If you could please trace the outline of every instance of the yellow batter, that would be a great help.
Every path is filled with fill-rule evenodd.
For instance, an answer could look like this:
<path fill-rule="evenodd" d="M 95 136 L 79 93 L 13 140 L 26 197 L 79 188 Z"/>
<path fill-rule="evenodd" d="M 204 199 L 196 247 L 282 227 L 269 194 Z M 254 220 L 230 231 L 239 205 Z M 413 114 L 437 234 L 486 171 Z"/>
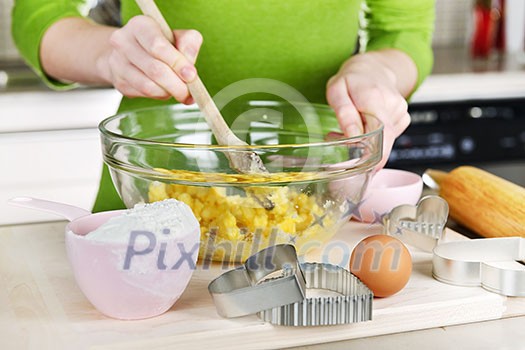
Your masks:
<path fill-rule="evenodd" d="M 341 212 L 332 200 L 324 200 L 320 194 L 307 195 L 294 186 L 290 187 L 286 186 L 273 187 L 265 186 L 233 188 L 233 194 L 224 187 L 209 187 L 153 182 L 149 188 L 149 201 L 153 202 L 172 198 L 182 201 L 191 207 L 201 226 L 201 249 L 199 255 L 217 261 L 231 260 L 236 261 L 243 261 L 253 253 L 270 245 L 285 243 L 292 243 L 298 248 L 308 241 L 316 240 L 323 241 L 331 237 L 337 228 L 336 222 Z M 214 180 L 224 182 L 250 183 L 268 181 L 267 177 L 259 175 L 233 174 L 206 174 L 197 172 L 155 169 L 178 180 L 185 180 L 194 182 Z M 280 174 L 271 174 L 272 181 L 307 180 L 313 176 L 307 173 L 282 173 Z M 276 205 L 270 210 L 264 208 L 258 198 L 268 198 Z"/>

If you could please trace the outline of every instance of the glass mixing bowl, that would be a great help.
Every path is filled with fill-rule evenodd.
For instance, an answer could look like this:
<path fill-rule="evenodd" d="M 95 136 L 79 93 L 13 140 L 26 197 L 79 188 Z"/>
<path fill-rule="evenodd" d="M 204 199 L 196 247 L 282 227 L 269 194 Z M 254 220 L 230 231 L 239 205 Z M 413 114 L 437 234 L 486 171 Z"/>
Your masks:
<path fill-rule="evenodd" d="M 150 202 L 173 198 L 183 201 L 191 207 L 201 226 L 200 258 L 218 261 L 240 262 L 259 250 L 276 244 L 287 243 L 294 244 L 300 256 L 330 239 L 355 211 L 364 193 L 373 168 L 378 164 L 382 155 L 382 123 L 372 116 L 364 116 L 365 134 L 350 138 L 342 136 L 335 114 L 329 106 L 311 104 L 264 101 L 250 101 L 226 107 L 221 111 L 237 136 L 247 142 L 250 146 L 227 146 L 217 145 L 214 137 L 196 106 L 177 105 L 142 109 L 109 117 L 100 124 L 103 155 L 117 190 L 126 205 L 130 207 L 141 202 Z M 231 169 L 227 156 L 231 152 L 248 152 L 256 152 L 265 164 L 269 174 L 240 174 Z"/>

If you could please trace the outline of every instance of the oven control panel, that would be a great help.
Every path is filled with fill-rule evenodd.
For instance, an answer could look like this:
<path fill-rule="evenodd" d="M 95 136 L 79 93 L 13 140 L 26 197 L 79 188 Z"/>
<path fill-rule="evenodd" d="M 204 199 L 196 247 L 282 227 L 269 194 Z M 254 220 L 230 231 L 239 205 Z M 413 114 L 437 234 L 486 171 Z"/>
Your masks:
<path fill-rule="evenodd" d="M 525 160 L 525 97 L 510 99 L 459 101 L 411 104 L 408 109 L 412 119 L 412 125 L 397 139 L 387 166 L 422 165 L 437 163 L 461 163 L 482 161 Z"/>

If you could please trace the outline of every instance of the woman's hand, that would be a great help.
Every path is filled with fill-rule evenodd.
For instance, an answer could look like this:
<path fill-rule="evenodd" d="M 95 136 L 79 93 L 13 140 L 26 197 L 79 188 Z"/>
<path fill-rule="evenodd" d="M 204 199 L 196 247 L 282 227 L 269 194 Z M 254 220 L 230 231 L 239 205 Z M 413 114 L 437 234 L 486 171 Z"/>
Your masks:
<path fill-rule="evenodd" d="M 84 18 L 72 17 L 63 18 L 50 26 L 43 36 L 39 51 L 42 68 L 48 77 L 63 82 L 74 82 L 91 85 L 112 85 L 125 95 L 131 97 L 145 97 L 159 99 L 166 99 L 173 95 L 179 102 L 188 103 L 192 102 L 186 83 L 193 81 L 196 76 L 195 62 L 203 40 L 201 34 L 194 30 L 174 30 L 175 47 L 164 37 L 158 24 L 148 16 L 135 16 L 122 29 L 97 24 Z"/>
<path fill-rule="evenodd" d="M 355 136 L 363 133 L 363 124 L 361 116 L 365 114 L 373 115 L 384 123 L 383 157 L 377 168 L 382 168 L 386 163 L 395 139 L 410 125 L 410 117 L 407 110 L 407 103 L 405 98 L 412 90 L 417 79 L 417 69 L 409 57 L 397 50 L 386 50 L 356 55 L 345 62 L 338 73 L 330 79 L 327 85 L 327 100 L 335 111 L 341 128 L 346 136 Z"/>
<path fill-rule="evenodd" d="M 124 95 L 130 97 L 145 97 L 157 99 L 166 99 L 172 96 L 178 101 L 184 103 L 193 103 L 186 84 L 196 78 L 197 73 L 194 65 L 203 40 L 201 34 L 195 30 L 174 30 L 176 43 L 174 47 L 164 36 L 158 24 L 148 16 L 136 16 L 121 28 L 116 30 L 111 33 L 107 50 L 97 61 L 96 66 L 104 80 L 110 83 Z"/>

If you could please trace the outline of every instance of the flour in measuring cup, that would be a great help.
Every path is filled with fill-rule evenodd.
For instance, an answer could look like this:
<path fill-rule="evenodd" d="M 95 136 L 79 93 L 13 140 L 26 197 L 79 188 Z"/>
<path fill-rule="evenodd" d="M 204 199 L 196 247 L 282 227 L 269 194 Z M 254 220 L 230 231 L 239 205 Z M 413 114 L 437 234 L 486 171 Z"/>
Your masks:
<path fill-rule="evenodd" d="M 165 200 L 148 204 L 137 204 L 131 209 L 124 211 L 122 215 L 113 217 L 95 230 L 84 236 L 88 240 L 108 242 L 128 242 L 131 231 L 139 231 L 148 232 L 154 234 L 156 239 L 160 241 L 177 238 L 186 235 L 188 231 L 200 226 L 198 222 L 191 210 L 185 203 L 174 199 Z M 148 239 L 144 236 L 140 235 L 137 242 Z"/>

